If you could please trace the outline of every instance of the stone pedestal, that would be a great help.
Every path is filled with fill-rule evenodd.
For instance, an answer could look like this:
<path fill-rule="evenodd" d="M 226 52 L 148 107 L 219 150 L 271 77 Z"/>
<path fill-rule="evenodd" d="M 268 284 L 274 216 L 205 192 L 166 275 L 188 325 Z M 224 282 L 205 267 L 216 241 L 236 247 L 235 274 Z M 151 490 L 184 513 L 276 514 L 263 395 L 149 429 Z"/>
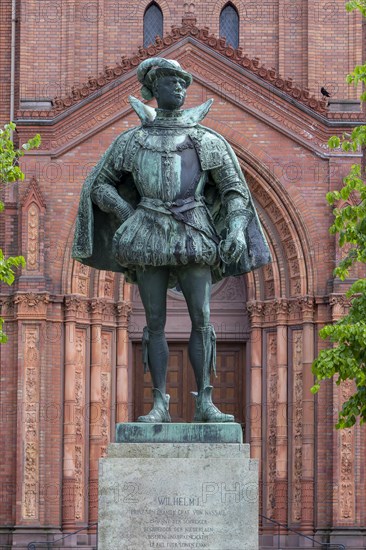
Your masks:
<path fill-rule="evenodd" d="M 258 462 L 249 458 L 249 446 L 241 443 L 241 427 L 237 424 L 118 424 L 117 430 L 118 443 L 111 444 L 108 449 L 108 457 L 100 460 L 99 483 L 99 507 L 98 550 L 196 549 L 217 550 L 258 550 Z"/>

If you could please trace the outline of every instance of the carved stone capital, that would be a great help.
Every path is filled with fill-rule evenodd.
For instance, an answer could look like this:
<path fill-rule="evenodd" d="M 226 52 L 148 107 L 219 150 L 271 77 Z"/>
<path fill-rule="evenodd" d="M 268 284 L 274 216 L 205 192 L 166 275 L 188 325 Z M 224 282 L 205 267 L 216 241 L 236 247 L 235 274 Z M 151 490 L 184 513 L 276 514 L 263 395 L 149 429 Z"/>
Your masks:
<path fill-rule="evenodd" d="M 103 316 L 103 320 L 105 321 L 114 322 L 115 320 L 116 314 L 115 303 L 110 301 L 104 303 Z"/>
<path fill-rule="evenodd" d="M 274 307 L 278 321 L 286 322 L 287 320 L 289 309 L 289 304 L 288 300 L 284 299 L 276 299 L 274 302 Z"/>
<path fill-rule="evenodd" d="M 74 313 L 75 312 L 79 309 L 81 301 L 82 300 L 73 296 L 66 296 L 65 299 L 65 308 L 66 312 L 70 312 Z"/>
<path fill-rule="evenodd" d="M 12 317 L 14 313 L 15 309 L 14 298 L 13 296 L 6 296 L 8 297 L 3 296 L 0 300 L 0 308 L 1 316 L 6 317 Z"/>
<path fill-rule="evenodd" d="M 266 302 L 264 305 L 264 318 L 265 322 L 275 321 L 276 317 L 276 310 L 275 303 L 276 302 L 272 301 L 270 302 Z"/>
<path fill-rule="evenodd" d="M 252 326 L 259 324 L 261 324 L 264 318 L 265 306 L 265 304 L 261 302 L 247 302 L 246 306 L 251 322 Z"/>
<path fill-rule="evenodd" d="M 335 321 L 347 314 L 350 306 L 350 300 L 345 297 L 347 296 L 332 294 L 329 299 L 329 303 L 332 309 L 332 320 Z"/>
<path fill-rule="evenodd" d="M 74 296 L 65 296 L 65 302 L 64 300 L 66 318 L 68 319 L 74 317 L 85 317 L 89 312 L 89 303 L 87 300 Z"/>
<path fill-rule="evenodd" d="M 129 317 L 132 310 L 132 306 L 130 302 L 122 301 L 115 304 L 114 304 L 116 316 L 121 327 L 127 329 Z"/>
<path fill-rule="evenodd" d="M 282 324 L 287 322 L 288 315 L 289 309 L 289 303 L 287 299 L 276 299 L 270 302 L 266 302 L 264 311 L 265 321 L 274 323 L 278 324 L 278 323 Z"/>
<path fill-rule="evenodd" d="M 29 317 L 34 318 L 45 317 L 47 310 L 47 306 L 49 302 L 49 294 L 43 293 L 41 294 L 33 293 L 32 292 L 23 294 L 19 293 L 15 295 L 13 301 L 17 308 L 17 317 Z"/>
<path fill-rule="evenodd" d="M 304 316 L 311 316 L 312 319 L 315 309 L 315 302 L 313 297 L 305 297 L 302 301 L 302 307 L 304 318 L 306 317 Z"/>
<path fill-rule="evenodd" d="M 299 315 L 303 321 L 312 322 L 314 317 L 315 309 L 315 301 L 313 297 L 309 296 L 303 296 L 291 301 L 290 311 L 294 315 Z"/>
<path fill-rule="evenodd" d="M 106 306 L 105 302 L 102 300 L 96 299 L 92 299 L 89 304 L 90 308 L 90 311 L 93 317 L 99 317 L 101 318 L 105 310 Z"/>
<path fill-rule="evenodd" d="M 298 299 L 291 299 L 289 303 L 289 314 L 292 319 L 294 319 L 298 320 L 302 318 L 302 311 L 301 304 Z"/>

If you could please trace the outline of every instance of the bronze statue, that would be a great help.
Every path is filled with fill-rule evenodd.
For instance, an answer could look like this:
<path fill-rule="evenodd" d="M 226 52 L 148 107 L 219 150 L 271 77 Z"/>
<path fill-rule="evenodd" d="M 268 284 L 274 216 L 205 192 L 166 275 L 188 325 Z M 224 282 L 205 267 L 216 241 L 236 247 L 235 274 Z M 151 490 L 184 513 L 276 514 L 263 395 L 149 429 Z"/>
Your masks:
<path fill-rule="evenodd" d="M 129 101 L 141 120 L 141 126 L 126 131 L 115 140 L 87 178 L 81 193 L 72 257 L 95 268 L 124 272 L 127 280 L 138 284 L 148 323 L 143 332 L 144 366 L 150 370 L 153 386 L 154 405 L 149 414 L 137 418 L 141 422 L 170 422 L 166 384 L 168 348 L 164 332 L 166 317 L 166 296 L 168 287 L 174 287 L 178 282 L 186 300 L 192 324 L 189 346 L 189 355 L 197 384 L 195 422 L 233 422 L 235 417 L 221 412 L 212 402 L 211 372 L 215 370 L 215 334 L 210 321 L 210 296 L 212 283 L 230 275 L 241 275 L 272 261 L 249 191 L 235 155 L 228 143 L 219 134 L 199 124 L 210 108 L 212 99 L 194 109 L 181 110 L 192 76 L 183 70 L 176 61 L 159 58 L 144 60 L 138 67 L 137 75 L 142 87 L 141 92 L 144 99 L 156 99 L 158 106 L 156 110 L 131 97 Z"/>

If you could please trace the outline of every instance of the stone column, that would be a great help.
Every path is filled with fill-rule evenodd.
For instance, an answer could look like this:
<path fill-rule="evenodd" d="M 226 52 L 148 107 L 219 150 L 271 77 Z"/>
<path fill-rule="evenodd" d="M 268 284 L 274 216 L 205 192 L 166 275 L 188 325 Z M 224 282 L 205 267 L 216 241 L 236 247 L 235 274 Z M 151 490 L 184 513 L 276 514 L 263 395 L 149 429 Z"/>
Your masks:
<path fill-rule="evenodd" d="M 262 353 L 262 330 L 264 305 L 259 302 L 247 303 L 247 308 L 250 315 L 251 323 L 250 350 L 250 409 L 249 413 L 250 423 L 250 441 L 251 457 L 261 460 L 262 446 Z"/>
<path fill-rule="evenodd" d="M 334 432 L 333 447 L 333 470 L 334 474 L 333 481 L 335 492 L 333 515 L 334 520 L 333 526 L 339 529 L 343 527 L 350 527 L 355 525 L 356 513 L 356 498 L 355 475 L 357 466 L 357 456 L 355 452 L 356 426 L 336 431 Z M 336 422 L 338 417 L 338 412 L 341 408 L 343 403 L 351 396 L 354 391 L 354 383 L 348 379 L 339 386 L 333 380 L 333 400 L 334 422 Z M 333 295 L 330 299 L 330 304 L 332 308 L 332 323 L 336 322 L 342 318 L 348 312 L 349 304 L 348 300 L 343 296 Z M 339 542 L 345 542 L 343 539 Z"/>
<path fill-rule="evenodd" d="M 131 306 L 129 302 L 130 286 L 125 284 L 125 300 L 116 304 L 117 324 L 117 343 L 116 366 L 116 423 L 125 422 L 129 420 L 135 420 L 130 418 L 132 412 L 130 408 L 128 373 L 128 318 L 131 311 Z"/>
<path fill-rule="evenodd" d="M 277 330 L 277 411 L 276 416 L 277 420 L 276 449 L 276 519 L 283 523 L 287 523 L 288 460 L 287 405 L 288 379 L 288 362 L 287 357 L 288 353 L 287 349 L 288 345 L 287 333 L 288 329 L 287 325 L 288 317 L 288 304 L 287 300 L 280 300 L 275 302 Z"/>
<path fill-rule="evenodd" d="M 266 343 L 265 347 L 266 351 L 266 409 L 265 407 L 267 431 L 264 438 L 266 442 L 265 453 L 266 458 L 265 471 L 266 476 L 265 481 L 264 493 L 266 496 L 266 501 L 264 507 L 264 514 L 270 518 L 274 518 L 276 514 L 277 504 L 276 500 L 277 454 L 277 412 L 278 390 L 277 353 L 277 335 L 275 331 L 268 331 L 266 334 Z"/>
<path fill-rule="evenodd" d="M 24 293 L 17 293 L 14 298 L 15 310 L 15 315 L 18 322 L 18 361 L 17 442 L 16 486 L 17 500 L 15 509 L 16 513 L 16 526 L 13 538 L 13 542 L 17 545 L 28 542 L 27 533 L 39 530 L 40 526 L 45 523 L 45 515 L 44 475 L 45 459 L 42 452 L 43 438 L 46 427 L 42 426 L 41 411 L 40 407 L 45 397 L 42 387 L 42 374 L 46 353 L 45 338 L 41 337 L 46 333 L 45 329 L 49 299 L 49 294 Z"/>
<path fill-rule="evenodd" d="M 67 530 L 75 530 L 86 522 L 87 513 L 85 504 L 86 500 L 86 456 L 85 452 L 87 435 L 86 430 L 86 406 L 87 402 L 86 389 L 87 334 L 86 327 L 82 327 L 76 324 L 77 319 L 80 323 L 88 322 L 88 302 L 73 296 L 66 296 L 65 301 L 65 374 L 64 407 L 64 442 L 63 465 L 63 528 Z"/>
<path fill-rule="evenodd" d="M 303 329 L 293 329 L 291 332 L 290 345 L 292 381 L 290 392 L 289 425 L 289 442 L 290 440 L 289 450 L 291 478 L 289 480 L 289 500 L 290 504 L 289 517 L 289 522 L 298 526 L 302 518 L 302 492 L 303 474 L 302 470 L 303 458 L 303 431 L 304 427 L 303 408 Z"/>
<path fill-rule="evenodd" d="M 263 331 L 262 327 L 263 323 L 264 304 L 257 302 L 252 302 L 247 304 L 247 309 L 250 316 L 251 329 L 250 342 L 250 387 L 249 418 L 250 424 L 249 426 L 250 432 L 249 436 L 251 457 L 258 460 L 259 468 L 259 486 L 262 487 L 262 440 L 263 436 L 262 431 L 262 387 L 263 365 L 262 351 L 263 343 Z M 259 512 L 262 513 L 263 501 L 263 494 L 260 490 L 258 495 L 259 503 Z M 262 523 L 260 517 L 260 524 Z"/>
<path fill-rule="evenodd" d="M 89 523 L 97 521 L 98 467 L 98 461 L 100 457 L 100 434 L 101 412 L 101 375 L 102 353 L 102 317 L 103 303 L 99 300 L 92 300 L 90 304 L 91 312 L 91 349 L 90 372 L 90 404 L 88 417 L 89 419 Z"/>
<path fill-rule="evenodd" d="M 303 324 L 303 441 L 302 464 L 302 506 L 301 525 L 305 532 L 312 533 L 314 526 L 314 496 L 315 466 L 314 462 L 315 444 L 315 434 L 314 397 L 310 390 L 314 381 L 314 377 L 312 373 L 312 363 L 314 359 L 314 302 L 313 298 L 307 297 L 301 300 Z"/>
<path fill-rule="evenodd" d="M 73 449 L 74 437 L 73 416 L 74 392 L 75 380 L 74 376 L 75 372 L 75 338 L 76 324 L 71 308 L 71 302 L 66 302 L 66 309 L 65 336 L 65 365 L 64 374 L 65 378 L 64 387 L 64 446 L 63 469 L 63 529 L 74 528 L 73 497 L 73 478 L 74 472 Z"/>

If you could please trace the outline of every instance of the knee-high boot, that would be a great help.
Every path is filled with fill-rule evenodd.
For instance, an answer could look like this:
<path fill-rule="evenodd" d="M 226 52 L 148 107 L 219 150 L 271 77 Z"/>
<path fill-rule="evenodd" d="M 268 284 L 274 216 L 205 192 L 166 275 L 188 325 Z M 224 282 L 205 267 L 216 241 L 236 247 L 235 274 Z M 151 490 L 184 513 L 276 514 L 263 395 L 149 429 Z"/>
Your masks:
<path fill-rule="evenodd" d="M 212 325 L 209 325 L 201 328 L 192 328 L 189 346 L 189 353 L 191 364 L 192 364 L 197 384 L 198 392 L 192 392 L 196 400 L 196 405 L 194 419 L 195 422 L 235 422 L 234 415 L 222 413 L 212 402 L 212 392 L 213 388 L 210 384 L 210 375 L 212 371 L 216 372 L 216 336 Z"/>
<path fill-rule="evenodd" d="M 170 396 L 165 393 L 166 385 L 166 380 L 168 357 L 168 348 L 165 336 L 164 331 L 152 331 L 145 327 L 143 333 L 143 360 L 145 372 L 150 371 L 153 384 L 153 397 L 154 401 L 152 410 L 146 415 L 138 417 L 137 422 L 154 423 L 164 423 L 171 422 L 169 411 L 169 402 Z"/>

